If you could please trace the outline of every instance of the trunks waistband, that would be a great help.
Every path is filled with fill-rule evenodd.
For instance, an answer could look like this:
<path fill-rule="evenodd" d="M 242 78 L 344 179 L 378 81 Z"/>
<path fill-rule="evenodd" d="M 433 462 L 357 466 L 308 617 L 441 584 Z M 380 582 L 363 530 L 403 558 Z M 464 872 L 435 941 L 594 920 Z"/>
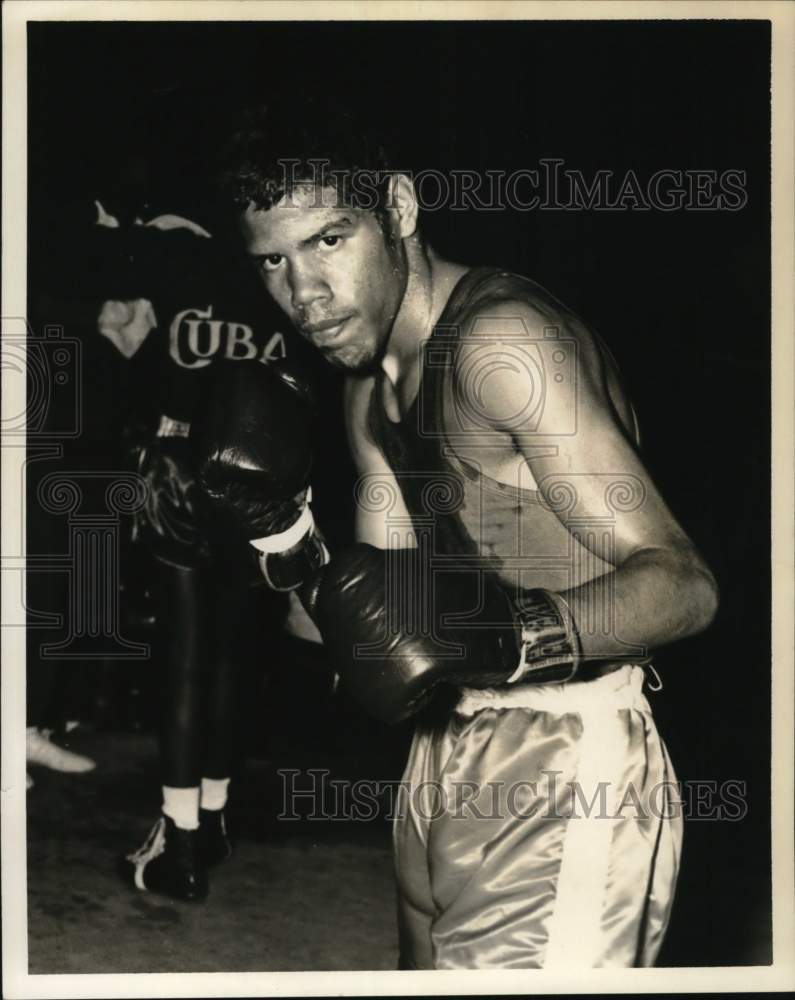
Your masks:
<path fill-rule="evenodd" d="M 468 716 L 485 709 L 522 708 L 562 715 L 572 713 L 584 715 L 613 713 L 623 709 L 636 709 L 650 714 L 651 710 L 642 691 L 645 675 L 642 665 L 624 664 L 592 680 L 567 682 L 562 684 L 516 684 L 509 688 L 474 689 L 461 688 L 461 697 L 455 709 L 457 713 Z"/>

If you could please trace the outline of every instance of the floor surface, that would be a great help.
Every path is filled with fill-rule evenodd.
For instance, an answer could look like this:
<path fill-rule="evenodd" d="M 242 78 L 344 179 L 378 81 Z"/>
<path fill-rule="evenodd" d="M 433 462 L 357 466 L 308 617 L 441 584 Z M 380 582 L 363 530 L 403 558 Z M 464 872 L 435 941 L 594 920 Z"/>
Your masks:
<path fill-rule="evenodd" d="M 66 775 L 39 768 L 30 769 L 36 785 L 28 794 L 29 969 L 31 973 L 96 973 L 333 970 L 385 970 L 397 967 L 397 938 L 389 828 L 382 822 L 285 821 L 276 819 L 287 780 L 276 775 L 277 761 L 249 760 L 237 788 L 234 819 L 236 846 L 233 858 L 212 873 L 210 895 L 203 904 L 178 903 L 124 886 L 114 872 L 117 856 L 140 845 L 157 815 L 157 777 L 154 738 L 149 734 L 81 734 L 72 741 L 73 748 L 93 755 L 98 768 L 88 775 Z"/>

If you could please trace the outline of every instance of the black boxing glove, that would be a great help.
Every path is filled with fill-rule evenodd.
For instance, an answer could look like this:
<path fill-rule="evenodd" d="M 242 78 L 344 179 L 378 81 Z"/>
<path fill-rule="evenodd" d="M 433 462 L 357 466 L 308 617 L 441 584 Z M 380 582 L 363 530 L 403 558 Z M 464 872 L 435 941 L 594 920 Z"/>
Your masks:
<path fill-rule="evenodd" d="M 134 443 L 132 448 L 136 470 L 146 483 L 146 499 L 142 508 L 134 515 L 133 540 L 142 542 L 159 561 L 184 568 L 195 568 L 206 564 L 211 556 L 206 536 L 207 520 L 207 502 L 197 480 L 195 465 L 188 438 L 189 425 L 163 416 L 155 435 L 148 435 Z"/>
<path fill-rule="evenodd" d="M 246 538 L 259 551 L 260 567 L 269 585 L 276 590 L 292 590 L 301 586 L 329 557 L 311 514 L 311 489 L 309 483 L 312 461 L 312 432 L 314 405 L 311 384 L 288 364 L 239 361 L 218 364 L 208 403 L 196 424 L 194 435 L 201 484 L 215 508 L 232 517 Z"/>
<path fill-rule="evenodd" d="M 369 713 L 385 722 L 397 722 L 418 712 L 428 702 L 439 684 L 480 688 L 496 687 L 520 681 L 542 683 L 567 681 L 576 674 L 581 658 L 579 638 L 568 608 L 560 596 L 540 589 L 523 592 L 520 602 L 513 602 L 494 576 L 476 567 L 456 567 L 453 571 L 430 573 L 426 557 L 416 549 L 382 550 L 360 543 L 341 553 L 316 576 L 312 612 L 343 683 Z"/>

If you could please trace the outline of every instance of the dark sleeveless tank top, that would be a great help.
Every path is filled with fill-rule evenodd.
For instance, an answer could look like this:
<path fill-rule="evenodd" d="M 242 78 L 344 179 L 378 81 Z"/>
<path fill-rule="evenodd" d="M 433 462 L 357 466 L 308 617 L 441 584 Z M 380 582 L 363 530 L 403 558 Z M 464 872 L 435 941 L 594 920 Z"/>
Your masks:
<path fill-rule="evenodd" d="M 450 378 L 460 340 L 461 326 L 481 304 L 527 298 L 543 291 L 527 279 L 499 269 L 479 268 L 468 271 L 457 283 L 429 339 L 424 344 L 420 384 L 416 399 L 398 424 L 388 418 L 383 397 L 383 372 L 378 374 L 371 398 L 368 421 L 370 432 L 394 472 L 415 529 L 432 533 L 431 550 L 440 556 L 472 557 L 481 568 L 494 571 L 509 590 L 521 587 L 521 553 L 535 553 L 546 545 L 543 538 L 528 536 L 532 526 L 521 510 L 540 501 L 537 491 L 497 482 L 454 453 L 444 429 L 443 418 L 444 389 Z M 567 585 L 570 561 L 567 556 L 561 559 L 561 589 Z M 553 543 L 549 554 L 553 564 L 560 546 Z"/>

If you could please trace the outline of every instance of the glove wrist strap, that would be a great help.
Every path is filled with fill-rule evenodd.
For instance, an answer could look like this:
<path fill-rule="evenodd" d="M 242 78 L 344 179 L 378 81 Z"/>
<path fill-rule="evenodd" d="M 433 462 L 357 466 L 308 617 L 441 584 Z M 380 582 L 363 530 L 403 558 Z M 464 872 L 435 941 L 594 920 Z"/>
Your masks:
<path fill-rule="evenodd" d="M 514 672 L 508 679 L 509 684 L 524 680 L 542 683 L 563 683 L 574 678 L 578 671 L 582 657 L 580 641 L 576 626 L 568 604 L 560 594 L 540 589 L 527 592 L 516 605 L 516 618 L 521 630 L 521 652 L 519 664 Z"/>
<path fill-rule="evenodd" d="M 314 526 L 314 519 L 309 505 L 312 497 L 311 486 L 307 493 L 306 501 L 300 512 L 298 519 L 288 528 L 284 532 L 250 540 L 250 544 L 261 552 L 268 554 L 277 554 L 285 552 L 299 544 L 303 538 L 311 532 Z"/>
<path fill-rule="evenodd" d="M 259 557 L 259 567 L 270 589 L 281 592 L 293 591 L 304 587 L 330 559 L 329 553 L 321 536 L 312 529 L 301 541 L 298 547 L 287 553 L 268 554 L 260 552 Z"/>

